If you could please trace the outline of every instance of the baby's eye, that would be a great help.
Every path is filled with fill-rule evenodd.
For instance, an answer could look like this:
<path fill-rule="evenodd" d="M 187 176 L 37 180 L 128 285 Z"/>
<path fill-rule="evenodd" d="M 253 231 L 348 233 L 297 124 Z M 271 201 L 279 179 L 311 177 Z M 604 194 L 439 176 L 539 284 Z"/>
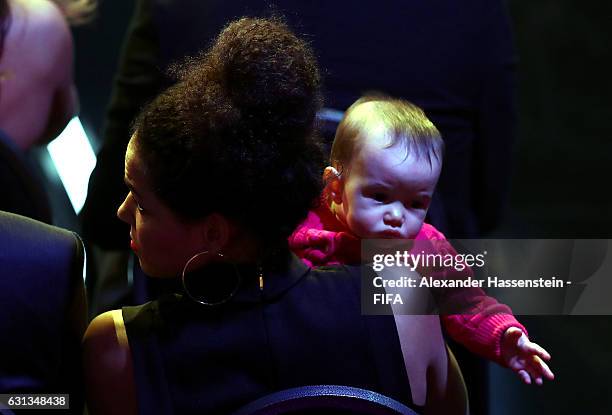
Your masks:
<path fill-rule="evenodd" d="M 378 202 L 385 202 L 387 198 L 386 195 L 386 194 L 379 192 L 374 192 L 371 197 Z"/>
<path fill-rule="evenodd" d="M 410 206 L 414 209 L 420 209 L 418 210 L 426 209 L 427 207 L 426 203 L 425 203 L 421 201 L 413 201 Z"/>

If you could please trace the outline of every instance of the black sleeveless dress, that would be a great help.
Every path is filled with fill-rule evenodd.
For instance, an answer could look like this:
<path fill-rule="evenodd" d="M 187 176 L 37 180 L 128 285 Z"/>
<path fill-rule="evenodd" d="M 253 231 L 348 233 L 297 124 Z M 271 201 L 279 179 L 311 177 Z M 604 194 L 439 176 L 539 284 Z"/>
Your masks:
<path fill-rule="evenodd" d="M 226 304 L 212 308 L 197 303 L 182 295 L 174 294 L 140 306 L 123 308 L 123 314 L 133 361 L 139 413 L 188 414 L 229 413 L 254 400 L 275 391 L 305 385 L 328 384 L 346 385 L 373 390 L 393 398 L 417 410 L 422 409 L 412 404 L 411 393 L 393 316 L 362 316 L 360 298 L 360 270 L 356 267 L 345 267 L 310 269 L 291 253 L 282 266 L 264 273 L 263 291 L 256 277 L 244 279 L 236 295 Z"/>

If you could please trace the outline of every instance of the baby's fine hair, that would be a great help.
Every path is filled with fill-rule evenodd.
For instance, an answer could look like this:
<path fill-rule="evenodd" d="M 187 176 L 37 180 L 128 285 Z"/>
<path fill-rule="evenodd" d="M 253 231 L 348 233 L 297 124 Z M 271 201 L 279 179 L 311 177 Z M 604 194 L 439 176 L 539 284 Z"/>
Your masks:
<path fill-rule="evenodd" d="M 444 143 L 438 130 L 419 107 L 407 101 L 380 94 L 369 94 L 360 98 L 347 109 L 337 129 L 330 156 L 331 165 L 344 172 L 350 169 L 351 161 L 365 139 L 368 128 L 377 127 L 384 127 L 385 132 L 391 137 L 387 149 L 401 142 L 406 150 L 406 156 L 413 153 L 417 158 L 424 157 L 431 165 L 432 157 L 442 163 L 444 148 Z M 357 108 L 365 104 L 370 104 L 366 113 L 358 112 Z"/>

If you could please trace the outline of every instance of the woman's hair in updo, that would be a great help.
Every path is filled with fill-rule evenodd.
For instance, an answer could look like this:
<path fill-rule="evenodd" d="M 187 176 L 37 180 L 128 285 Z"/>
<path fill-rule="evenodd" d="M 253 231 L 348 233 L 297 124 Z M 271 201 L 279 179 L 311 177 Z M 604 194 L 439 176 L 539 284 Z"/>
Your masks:
<path fill-rule="evenodd" d="M 278 242 L 287 237 L 305 216 L 322 190 L 321 174 L 324 158 L 314 128 L 315 116 L 321 105 L 320 78 L 314 54 L 308 45 L 293 34 L 285 24 L 278 19 L 243 18 L 230 24 L 222 31 L 209 51 L 175 69 L 181 81 L 164 92 L 145 108 L 135 123 L 137 148 L 147 168 L 154 191 L 173 211 L 186 220 L 202 218 L 215 211 L 237 221 L 265 242 Z"/>

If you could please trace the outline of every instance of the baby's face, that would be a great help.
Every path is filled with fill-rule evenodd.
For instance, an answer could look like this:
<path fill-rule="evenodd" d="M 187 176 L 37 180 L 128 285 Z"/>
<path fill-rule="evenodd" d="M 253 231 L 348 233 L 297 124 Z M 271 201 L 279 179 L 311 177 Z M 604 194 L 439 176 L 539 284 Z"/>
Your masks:
<path fill-rule="evenodd" d="M 430 164 L 426 156 L 418 158 L 412 153 L 407 156 L 403 145 L 397 144 L 389 148 L 384 148 L 387 140 L 367 138 L 363 146 L 353 158 L 348 175 L 341 179 L 342 202 L 334 205 L 333 210 L 341 221 L 356 235 L 362 238 L 375 239 L 401 238 L 406 239 L 414 238 L 422 227 L 441 169 L 441 163 L 433 156 Z"/>

